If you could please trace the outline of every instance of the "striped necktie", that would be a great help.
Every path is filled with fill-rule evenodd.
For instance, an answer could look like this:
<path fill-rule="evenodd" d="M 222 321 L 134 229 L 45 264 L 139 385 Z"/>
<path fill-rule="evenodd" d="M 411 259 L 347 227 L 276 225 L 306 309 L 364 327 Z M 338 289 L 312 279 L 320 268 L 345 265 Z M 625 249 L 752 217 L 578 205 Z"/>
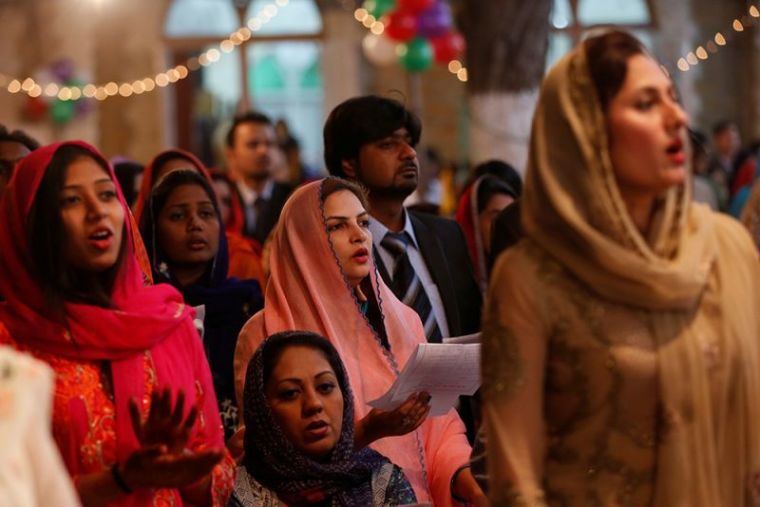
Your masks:
<path fill-rule="evenodd" d="M 394 257 L 395 265 L 392 276 L 391 289 L 399 300 L 416 311 L 423 323 L 426 336 L 429 342 L 441 342 L 441 333 L 433 312 L 431 304 L 419 278 L 412 265 L 407 252 L 411 239 L 407 232 L 394 233 L 388 231 L 380 243 Z"/>

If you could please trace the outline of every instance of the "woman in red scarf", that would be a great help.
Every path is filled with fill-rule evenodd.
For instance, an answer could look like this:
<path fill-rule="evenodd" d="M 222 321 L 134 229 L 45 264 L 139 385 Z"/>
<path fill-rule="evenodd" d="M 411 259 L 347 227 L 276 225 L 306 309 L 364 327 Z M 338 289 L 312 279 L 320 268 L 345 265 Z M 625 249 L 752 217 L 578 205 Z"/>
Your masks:
<path fill-rule="evenodd" d="M 129 238 L 132 233 L 126 204 L 109 165 L 93 147 L 81 142 L 69 142 L 43 147 L 19 164 L 0 205 L 0 291 L 7 299 L 0 307 L 0 319 L 11 334 L 0 340 L 46 361 L 57 373 L 52 415 L 54 437 L 84 505 L 225 505 L 234 476 L 232 460 L 223 451 L 223 437 L 208 365 L 192 319 L 192 311 L 185 306 L 179 293 L 168 285 L 145 286 Z M 171 391 L 179 391 L 176 404 L 171 403 Z M 187 412 L 183 405 L 195 406 Z"/>

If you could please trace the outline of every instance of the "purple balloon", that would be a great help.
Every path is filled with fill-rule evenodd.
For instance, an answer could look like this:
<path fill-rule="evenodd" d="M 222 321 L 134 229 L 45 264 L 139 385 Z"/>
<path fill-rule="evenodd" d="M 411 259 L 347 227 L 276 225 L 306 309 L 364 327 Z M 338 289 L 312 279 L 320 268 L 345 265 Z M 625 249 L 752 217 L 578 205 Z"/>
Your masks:
<path fill-rule="evenodd" d="M 93 109 L 93 105 L 91 100 L 85 99 L 79 99 L 74 102 L 74 109 L 76 114 L 80 116 L 84 115 L 88 113 Z"/>
<path fill-rule="evenodd" d="M 428 38 L 438 37 L 448 32 L 451 28 L 453 23 L 450 9 L 448 3 L 442 0 L 438 0 L 432 6 L 418 14 L 417 19 L 417 31 L 418 35 Z"/>
<path fill-rule="evenodd" d="M 59 82 L 63 83 L 74 77 L 75 66 L 72 60 L 68 58 L 63 58 L 54 61 L 50 65 L 51 72 Z"/>

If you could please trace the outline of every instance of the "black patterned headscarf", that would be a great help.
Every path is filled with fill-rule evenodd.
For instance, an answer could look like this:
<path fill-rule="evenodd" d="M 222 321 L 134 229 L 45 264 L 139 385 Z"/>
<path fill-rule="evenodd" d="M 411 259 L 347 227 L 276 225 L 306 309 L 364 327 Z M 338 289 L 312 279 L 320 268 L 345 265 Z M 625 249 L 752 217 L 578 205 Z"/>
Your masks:
<path fill-rule="evenodd" d="M 288 331 L 275 334 L 266 339 L 258 349 L 248 365 L 244 392 L 245 450 L 245 468 L 260 483 L 282 497 L 297 497 L 330 500 L 332 505 L 348 506 L 373 505 L 371 482 L 373 472 L 390 461 L 370 448 L 355 450 L 353 397 L 344 367 L 333 345 L 320 335 L 305 331 Z M 338 441 L 326 460 L 318 462 L 299 452 L 285 436 L 273 415 L 265 393 L 265 366 L 273 357 L 292 346 L 306 346 L 323 352 L 335 372 L 344 400 L 342 428 Z"/>

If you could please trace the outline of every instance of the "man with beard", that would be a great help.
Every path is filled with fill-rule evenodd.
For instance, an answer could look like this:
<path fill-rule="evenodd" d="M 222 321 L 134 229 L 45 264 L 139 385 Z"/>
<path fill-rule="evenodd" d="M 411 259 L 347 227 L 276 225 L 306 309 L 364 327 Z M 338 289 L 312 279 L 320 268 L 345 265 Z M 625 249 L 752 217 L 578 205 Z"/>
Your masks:
<path fill-rule="evenodd" d="M 243 222 L 241 230 L 234 231 L 253 238 L 263 244 L 279 218 L 283 206 L 293 188 L 287 184 L 276 182 L 272 179 L 272 168 L 277 148 L 274 128 L 270 119 L 264 114 L 257 112 L 247 112 L 234 118 L 226 137 L 225 157 L 229 171 L 236 182 L 237 197 L 243 211 Z"/>
<path fill-rule="evenodd" d="M 371 216 L 369 227 L 373 237 L 375 259 L 380 274 L 399 299 L 417 311 L 422 321 L 429 341 L 440 342 L 442 337 L 471 333 L 480 330 L 481 295 L 475 280 L 462 231 L 456 222 L 432 215 L 405 209 L 402 202 L 418 187 L 419 165 L 415 148 L 421 135 L 421 125 L 418 118 L 397 101 L 377 96 L 364 96 L 346 100 L 331 112 L 324 126 L 324 157 L 330 174 L 360 182 L 368 189 Z"/>

